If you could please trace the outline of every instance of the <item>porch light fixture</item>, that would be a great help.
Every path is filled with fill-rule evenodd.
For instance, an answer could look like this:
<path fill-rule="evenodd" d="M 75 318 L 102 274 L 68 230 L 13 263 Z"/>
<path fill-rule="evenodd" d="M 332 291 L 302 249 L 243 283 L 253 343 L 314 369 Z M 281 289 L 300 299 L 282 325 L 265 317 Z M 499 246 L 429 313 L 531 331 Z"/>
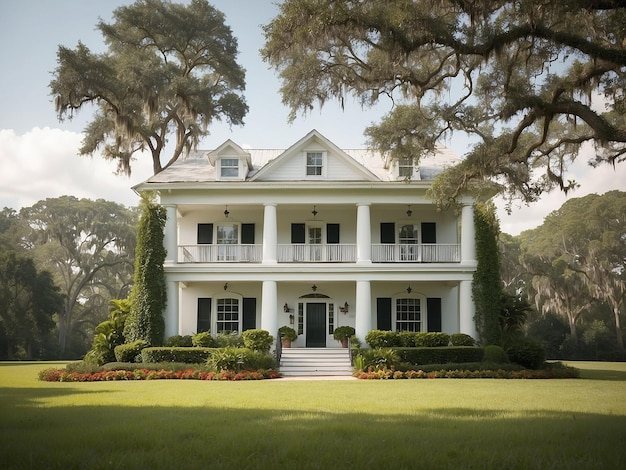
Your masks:
<path fill-rule="evenodd" d="M 228 282 L 226 282 L 223 287 L 224 290 L 227 290 L 228 288 Z"/>
<path fill-rule="evenodd" d="M 294 310 L 292 309 L 290 309 L 287 302 L 286 304 L 285 302 L 283 309 L 285 313 L 289 313 L 290 312 Z"/>
<path fill-rule="evenodd" d="M 315 284 L 311 286 L 312 291 L 315 292 L 316 292 L 317 288 L 317 287 Z"/>
<path fill-rule="evenodd" d="M 225 217 L 228 218 L 228 217 L 230 213 L 228 210 L 228 207 L 227 204 L 224 212 Z"/>
<path fill-rule="evenodd" d="M 290 324 L 294 325 L 292 324 L 294 324 L 294 320 L 295 318 L 293 314 L 290 314 L 289 317 Z"/>
<path fill-rule="evenodd" d="M 339 307 L 339 310 L 343 313 L 345 314 L 348 313 L 349 309 L 349 305 L 346 301 L 344 304 L 344 305 Z"/>
<path fill-rule="evenodd" d="M 316 207 L 315 204 L 312 212 L 314 219 L 318 213 L 317 209 L 316 211 Z"/>
<path fill-rule="evenodd" d="M 412 288 L 409 286 L 411 285 L 409 285 L 406 290 L 409 295 L 412 291 Z"/>
<path fill-rule="evenodd" d="M 407 216 L 410 217 L 411 217 L 412 214 L 411 205 L 408 205 L 408 210 L 406 212 Z"/>

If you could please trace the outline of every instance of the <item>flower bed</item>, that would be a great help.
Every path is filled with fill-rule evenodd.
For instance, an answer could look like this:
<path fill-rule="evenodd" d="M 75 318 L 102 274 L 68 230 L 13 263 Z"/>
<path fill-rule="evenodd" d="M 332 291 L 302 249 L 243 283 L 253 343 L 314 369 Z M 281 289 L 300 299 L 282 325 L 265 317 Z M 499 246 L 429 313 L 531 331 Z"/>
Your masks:
<path fill-rule="evenodd" d="M 208 372 L 189 369 L 176 371 L 139 369 L 133 370 L 117 370 L 88 373 L 71 372 L 64 369 L 58 369 L 51 368 L 40 371 L 39 379 L 43 381 L 54 382 L 90 382 L 105 381 L 128 380 L 161 380 L 165 379 L 194 380 L 220 380 L 224 381 L 255 380 L 271 379 L 281 377 L 279 372 L 272 370 L 246 371 L 236 372 L 232 371 Z"/>
<path fill-rule="evenodd" d="M 425 372 L 421 370 L 398 371 L 393 369 L 381 368 L 378 369 L 370 368 L 366 371 L 358 371 L 353 374 L 356 378 L 368 380 L 411 379 L 457 378 L 485 378 L 508 379 L 544 379 L 567 378 L 579 378 L 579 370 L 575 368 L 563 366 L 564 367 L 554 367 L 538 370 L 505 370 L 501 369 L 497 370 L 444 370 Z"/>

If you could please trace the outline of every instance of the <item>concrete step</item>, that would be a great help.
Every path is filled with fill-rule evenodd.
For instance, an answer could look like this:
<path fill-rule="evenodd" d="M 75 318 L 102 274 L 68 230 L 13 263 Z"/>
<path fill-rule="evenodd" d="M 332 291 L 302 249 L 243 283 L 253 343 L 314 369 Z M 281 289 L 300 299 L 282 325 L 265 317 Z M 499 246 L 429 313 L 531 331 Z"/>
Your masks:
<path fill-rule="evenodd" d="M 352 369 L 347 349 L 339 348 L 286 348 L 282 350 L 280 369 L 283 376 L 321 376 L 326 375 L 330 376 L 347 375 L 352 375 Z"/>

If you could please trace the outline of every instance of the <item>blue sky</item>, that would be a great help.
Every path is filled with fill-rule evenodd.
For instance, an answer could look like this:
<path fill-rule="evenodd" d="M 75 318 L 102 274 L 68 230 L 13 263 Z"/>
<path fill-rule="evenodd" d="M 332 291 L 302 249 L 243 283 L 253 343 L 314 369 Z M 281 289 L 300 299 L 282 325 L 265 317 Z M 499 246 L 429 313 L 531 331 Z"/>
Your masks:
<path fill-rule="evenodd" d="M 45 198 L 69 194 L 81 197 L 110 199 L 127 205 L 136 205 L 137 197 L 129 188 L 151 175 L 149 158 L 135 164 L 131 178 L 112 174 L 115 167 L 98 158 L 81 157 L 76 153 L 82 139 L 81 132 L 90 118 L 90 109 L 85 109 L 72 121 L 58 122 L 48 88 L 56 62 L 58 44 L 74 48 L 79 40 L 95 52 L 105 51 L 102 37 L 95 27 L 99 18 L 109 22 L 114 9 L 134 2 L 120 0 L 0 0 L 0 62 L 4 64 L 0 82 L 0 207 L 22 208 Z M 239 62 L 246 70 L 246 99 L 250 108 L 243 127 L 232 127 L 218 123 L 210 127 L 211 134 L 201 142 L 200 149 L 213 149 L 229 138 L 243 146 L 255 148 L 286 148 L 315 128 L 341 148 L 365 147 L 363 130 L 391 109 L 391 102 L 382 102 L 374 109 L 362 109 L 360 105 L 348 99 L 344 110 L 336 103 L 330 103 L 291 124 L 287 123 L 288 109 L 281 104 L 278 78 L 260 58 L 259 51 L 264 41 L 261 25 L 268 23 L 278 10 L 272 0 L 213 0 L 212 4 L 225 14 L 227 23 L 239 41 Z M 537 225 L 550 211 L 558 208 L 566 199 L 561 193 L 548 195 L 540 204 L 514 209 L 513 215 L 500 214 L 503 231 L 514 234 Z M 572 197 L 614 189 L 626 190 L 626 165 L 618 169 L 619 174 L 607 167 L 591 172 L 581 163 L 576 170 L 581 174 L 576 179 L 584 183 L 582 190 L 575 193 Z M 455 139 L 444 143 L 462 156 L 466 150 L 464 140 Z"/>

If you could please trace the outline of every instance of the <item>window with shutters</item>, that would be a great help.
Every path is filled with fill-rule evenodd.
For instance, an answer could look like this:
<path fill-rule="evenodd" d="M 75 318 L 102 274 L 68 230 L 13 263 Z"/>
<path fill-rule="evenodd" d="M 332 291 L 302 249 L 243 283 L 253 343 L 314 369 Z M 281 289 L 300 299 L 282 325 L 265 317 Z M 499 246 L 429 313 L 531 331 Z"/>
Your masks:
<path fill-rule="evenodd" d="M 401 331 L 420 332 L 422 324 L 421 313 L 421 303 L 419 298 L 397 298 L 396 300 L 395 309 L 396 331 Z"/>
<path fill-rule="evenodd" d="M 240 322 L 241 318 L 240 305 L 240 300 L 237 298 L 219 298 L 216 303 L 216 333 L 230 333 L 234 332 L 241 333 Z"/>

